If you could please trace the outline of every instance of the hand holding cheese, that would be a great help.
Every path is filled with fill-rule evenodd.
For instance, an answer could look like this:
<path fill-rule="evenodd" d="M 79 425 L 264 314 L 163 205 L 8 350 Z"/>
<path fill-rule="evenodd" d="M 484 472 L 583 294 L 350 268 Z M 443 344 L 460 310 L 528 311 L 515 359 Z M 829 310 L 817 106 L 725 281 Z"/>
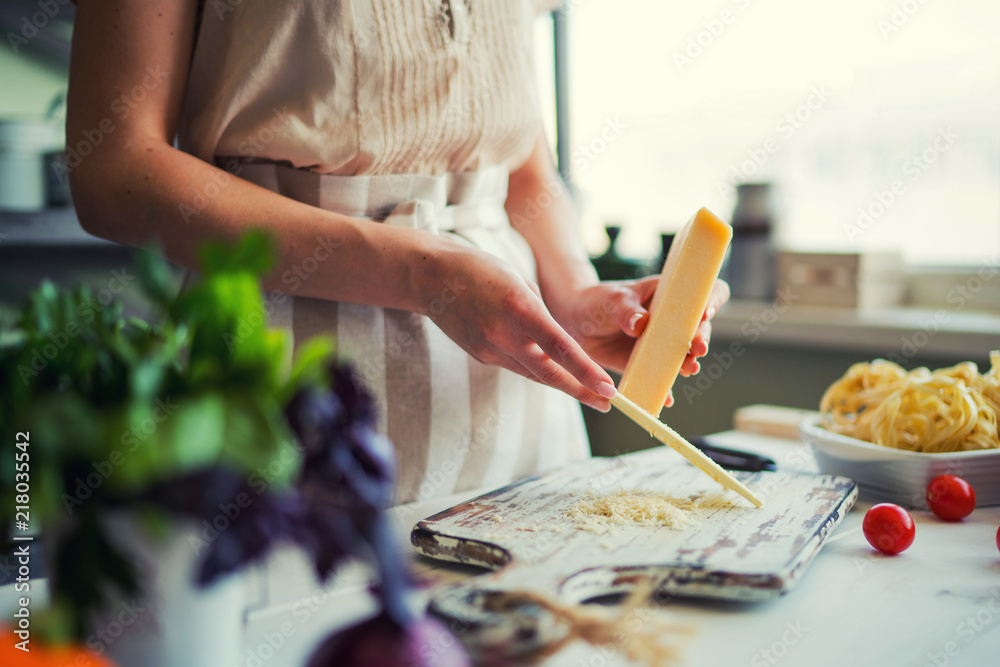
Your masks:
<path fill-rule="evenodd" d="M 716 284 L 716 280 L 732 236 L 732 228 L 703 207 L 684 227 L 673 242 L 650 307 L 650 319 L 635 345 L 618 390 L 652 415 L 658 415 L 686 358 Z"/>
<path fill-rule="evenodd" d="M 605 368 L 620 373 L 624 371 L 636 342 L 649 320 L 648 307 L 661 277 L 655 275 L 632 281 L 605 281 L 583 290 L 571 300 L 572 309 L 565 313 L 552 306 L 552 312 L 566 329 L 576 339 L 591 358 Z M 729 287 L 721 280 L 715 283 L 705 314 L 690 344 L 689 352 L 680 369 L 681 376 L 695 375 L 700 369 L 697 358 L 707 355 L 711 333 L 711 318 L 729 299 Z"/>
<path fill-rule="evenodd" d="M 717 482 L 740 494 L 759 508 L 763 502 L 741 483 L 655 417 L 659 412 L 688 354 L 691 341 L 702 320 L 732 235 L 732 228 L 705 209 L 700 209 L 680 232 L 671 247 L 652 303 L 650 320 L 635 346 L 619 387 L 619 394 L 610 400 L 612 404 L 662 442 L 672 447 Z"/>
<path fill-rule="evenodd" d="M 447 307 L 426 311 L 427 315 L 440 329 L 474 358 L 482 363 L 503 367 L 517 374 L 551 386 L 600 411 L 609 411 L 607 400 L 616 393 L 610 377 L 552 317 L 538 293 L 538 286 L 528 282 L 503 261 L 487 253 L 453 243 L 450 247 L 441 249 L 416 282 L 425 304 L 440 296 L 441 286 L 449 281 L 468 293 Z"/>

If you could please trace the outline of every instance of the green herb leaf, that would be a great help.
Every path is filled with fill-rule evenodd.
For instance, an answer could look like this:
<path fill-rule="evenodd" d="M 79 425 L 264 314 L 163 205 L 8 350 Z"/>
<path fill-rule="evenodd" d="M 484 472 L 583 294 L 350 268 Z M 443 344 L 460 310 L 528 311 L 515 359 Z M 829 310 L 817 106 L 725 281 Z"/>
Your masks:
<path fill-rule="evenodd" d="M 162 307 L 167 307 L 174 299 L 178 291 L 175 278 L 168 262 L 153 247 L 141 251 L 136 255 L 135 262 L 136 273 L 145 292 L 154 303 Z"/>

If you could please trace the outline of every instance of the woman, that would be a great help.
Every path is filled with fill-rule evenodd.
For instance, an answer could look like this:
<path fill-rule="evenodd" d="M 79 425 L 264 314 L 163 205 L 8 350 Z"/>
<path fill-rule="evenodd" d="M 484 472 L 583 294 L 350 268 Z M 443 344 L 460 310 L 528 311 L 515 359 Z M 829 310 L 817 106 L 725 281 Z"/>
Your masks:
<path fill-rule="evenodd" d="M 79 0 L 73 40 L 67 131 L 69 148 L 88 141 L 91 151 L 70 174 L 74 202 L 85 230 L 133 246 L 156 238 L 172 261 L 193 268 L 196 249 L 208 238 L 233 239 L 248 227 L 264 227 L 276 237 L 280 262 L 264 287 L 293 297 L 275 299 L 272 323 L 291 328 L 298 342 L 319 331 L 337 335 L 339 353 L 352 359 L 380 404 L 380 425 L 397 447 L 400 473 L 396 502 L 499 483 L 588 455 L 578 401 L 605 412 L 615 391 L 605 368 L 621 371 L 644 321 L 656 279 L 600 284 L 580 241 L 572 204 L 553 167 L 540 126 L 531 56 L 533 6 L 526 0 L 345 1 L 169 0 L 155 3 Z M 693 342 L 682 373 L 696 373 L 711 331 L 707 317 Z M 707 315 L 725 303 L 729 290 L 720 282 Z"/>

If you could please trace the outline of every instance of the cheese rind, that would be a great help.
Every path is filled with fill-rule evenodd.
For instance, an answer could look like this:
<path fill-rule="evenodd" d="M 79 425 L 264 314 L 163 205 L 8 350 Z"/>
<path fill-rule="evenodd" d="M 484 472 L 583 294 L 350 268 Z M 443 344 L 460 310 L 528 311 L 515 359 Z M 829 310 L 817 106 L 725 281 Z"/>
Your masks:
<path fill-rule="evenodd" d="M 682 229 L 673 242 L 651 303 L 649 321 L 637 340 L 618 388 L 620 392 L 653 416 L 658 415 L 675 381 L 703 315 L 732 237 L 732 227 L 702 207 Z"/>

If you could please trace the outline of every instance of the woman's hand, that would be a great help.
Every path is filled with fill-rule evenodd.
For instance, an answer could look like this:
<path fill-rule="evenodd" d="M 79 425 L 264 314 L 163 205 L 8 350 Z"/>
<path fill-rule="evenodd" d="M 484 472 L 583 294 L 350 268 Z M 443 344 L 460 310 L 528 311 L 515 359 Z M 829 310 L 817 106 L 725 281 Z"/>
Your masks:
<path fill-rule="evenodd" d="M 421 272 L 417 288 L 422 304 L 418 311 L 427 316 L 453 340 L 478 361 L 505 368 L 520 375 L 561 390 L 583 403 L 604 412 L 610 409 L 608 399 L 617 393 L 611 378 L 550 315 L 535 285 L 528 283 L 502 260 L 482 251 L 457 245 L 442 248 L 426 259 L 427 270 Z"/>
<path fill-rule="evenodd" d="M 573 304 L 567 304 L 568 308 L 560 309 L 566 313 L 561 322 L 593 360 L 618 373 L 624 370 L 637 338 L 649 320 L 648 308 L 660 276 L 650 276 L 636 281 L 603 282 L 581 291 Z M 700 324 L 691 343 L 689 352 L 681 367 L 680 374 L 686 377 L 696 374 L 700 369 L 698 358 L 707 355 L 711 333 L 711 318 L 729 300 L 729 286 L 723 281 L 717 280 L 714 286 Z M 672 404 L 672 397 L 668 397 L 667 406 Z"/>
<path fill-rule="evenodd" d="M 506 209 L 512 225 L 529 243 L 535 256 L 541 293 L 551 314 L 593 360 L 605 367 L 620 372 L 624 370 L 636 339 L 648 320 L 648 309 L 659 278 L 654 276 L 634 281 L 600 282 L 580 238 L 574 206 L 557 172 L 546 139 L 540 134 L 528 161 L 511 173 Z M 729 285 L 717 280 L 700 326 L 691 342 L 689 354 L 682 364 L 681 375 L 688 376 L 701 370 L 697 359 L 707 354 L 711 330 L 710 320 L 729 297 Z M 673 402 L 668 396 L 667 406 Z"/>

